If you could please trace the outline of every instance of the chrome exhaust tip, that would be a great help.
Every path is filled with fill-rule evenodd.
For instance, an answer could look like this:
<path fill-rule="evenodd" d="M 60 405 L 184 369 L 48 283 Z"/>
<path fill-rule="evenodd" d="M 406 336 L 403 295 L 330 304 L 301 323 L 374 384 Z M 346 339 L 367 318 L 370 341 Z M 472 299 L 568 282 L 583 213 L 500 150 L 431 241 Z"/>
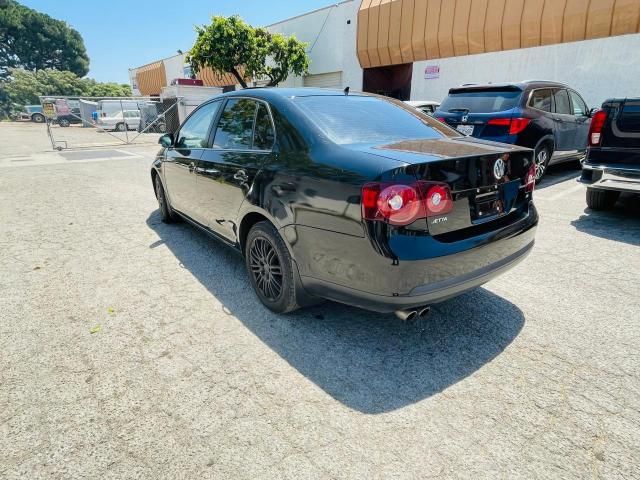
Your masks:
<path fill-rule="evenodd" d="M 418 316 L 421 318 L 425 318 L 429 315 L 431 308 L 430 306 L 426 306 L 418 310 Z"/>
<path fill-rule="evenodd" d="M 405 321 L 411 321 L 415 319 L 419 313 L 415 310 L 399 310 L 395 312 L 395 314 L 400 320 Z"/>

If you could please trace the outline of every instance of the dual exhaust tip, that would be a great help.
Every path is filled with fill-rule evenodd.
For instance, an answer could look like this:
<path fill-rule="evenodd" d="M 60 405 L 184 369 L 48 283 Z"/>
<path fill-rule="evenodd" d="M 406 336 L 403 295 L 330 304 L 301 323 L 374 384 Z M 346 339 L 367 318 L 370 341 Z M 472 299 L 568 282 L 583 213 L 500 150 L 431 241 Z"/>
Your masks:
<path fill-rule="evenodd" d="M 419 318 L 425 318 L 429 315 L 431 308 L 430 306 L 425 306 L 417 309 L 401 310 L 396 311 L 395 314 L 400 320 L 405 321 L 411 321 L 415 320 Z"/>

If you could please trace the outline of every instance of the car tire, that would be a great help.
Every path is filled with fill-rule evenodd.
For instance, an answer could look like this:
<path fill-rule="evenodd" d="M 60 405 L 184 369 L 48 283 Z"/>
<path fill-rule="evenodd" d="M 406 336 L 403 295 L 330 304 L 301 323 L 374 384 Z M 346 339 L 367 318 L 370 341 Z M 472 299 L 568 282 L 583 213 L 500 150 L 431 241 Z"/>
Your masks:
<path fill-rule="evenodd" d="M 255 224 L 249 232 L 245 244 L 245 263 L 251 284 L 259 299 L 267 308 L 276 313 L 288 313 L 299 308 L 296 298 L 296 285 L 293 261 L 283 240 L 273 225 L 265 220 Z"/>
<path fill-rule="evenodd" d="M 126 128 L 124 123 L 117 123 L 115 126 L 115 131 L 122 132 L 124 132 Z"/>
<path fill-rule="evenodd" d="M 166 124 L 161 122 L 157 124 L 157 130 L 159 133 L 163 133 L 163 134 L 167 132 Z"/>
<path fill-rule="evenodd" d="M 156 197 L 159 205 L 159 209 L 161 214 L 161 218 L 164 223 L 174 223 L 177 219 L 176 215 L 171 208 L 159 175 L 156 175 L 155 178 L 154 185 Z"/>
<path fill-rule="evenodd" d="M 36 113 L 32 115 L 31 120 L 35 123 L 44 123 L 45 121 L 45 117 L 44 115 L 39 113 Z"/>
<path fill-rule="evenodd" d="M 588 207 L 593 210 L 604 210 L 613 208 L 619 197 L 620 192 L 616 191 L 587 188 L 586 197 L 586 202 Z"/>
<path fill-rule="evenodd" d="M 58 121 L 58 125 L 61 127 L 69 127 L 70 125 L 70 121 L 67 119 L 61 119 Z"/>
<path fill-rule="evenodd" d="M 540 182 L 544 176 L 548 168 L 550 159 L 552 154 L 552 150 L 547 143 L 542 143 L 535 148 L 534 155 L 534 159 L 536 163 L 536 185 Z"/>

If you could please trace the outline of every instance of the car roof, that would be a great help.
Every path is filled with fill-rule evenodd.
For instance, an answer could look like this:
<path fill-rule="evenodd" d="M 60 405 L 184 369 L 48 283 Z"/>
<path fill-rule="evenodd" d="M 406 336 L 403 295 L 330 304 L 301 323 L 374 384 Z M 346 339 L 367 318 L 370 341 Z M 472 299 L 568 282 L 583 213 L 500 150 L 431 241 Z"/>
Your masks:
<path fill-rule="evenodd" d="M 253 88 L 248 88 L 225 93 L 215 97 L 251 96 L 257 98 L 271 99 L 278 98 L 288 98 L 312 96 L 341 96 L 346 94 L 343 89 L 303 87 L 298 88 L 264 87 L 257 87 Z M 355 96 L 376 96 L 362 92 L 350 91 L 348 95 Z"/>
<path fill-rule="evenodd" d="M 464 84 L 457 87 L 454 87 L 449 90 L 450 93 L 458 91 L 466 91 L 492 89 L 508 88 L 510 89 L 525 90 L 531 88 L 558 87 L 567 88 L 571 88 L 567 85 L 559 82 L 544 80 L 525 80 L 518 82 L 509 82 L 474 84 Z"/>

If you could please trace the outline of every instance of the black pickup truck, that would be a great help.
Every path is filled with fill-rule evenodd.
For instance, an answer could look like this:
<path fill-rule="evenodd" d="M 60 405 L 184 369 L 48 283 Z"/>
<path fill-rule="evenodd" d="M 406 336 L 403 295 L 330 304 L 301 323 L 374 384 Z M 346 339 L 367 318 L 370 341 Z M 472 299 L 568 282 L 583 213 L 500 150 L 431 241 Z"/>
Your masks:
<path fill-rule="evenodd" d="M 587 185 L 586 203 L 592 209 L 605 209 L 613 207 L 621 192 L 640 193 L 640 98 L 627 98 L 623 99 L 609 99 L 603 103 L 601 109 L 593 114 L 588 137 L 588 147 L 580 181 Z"/>

